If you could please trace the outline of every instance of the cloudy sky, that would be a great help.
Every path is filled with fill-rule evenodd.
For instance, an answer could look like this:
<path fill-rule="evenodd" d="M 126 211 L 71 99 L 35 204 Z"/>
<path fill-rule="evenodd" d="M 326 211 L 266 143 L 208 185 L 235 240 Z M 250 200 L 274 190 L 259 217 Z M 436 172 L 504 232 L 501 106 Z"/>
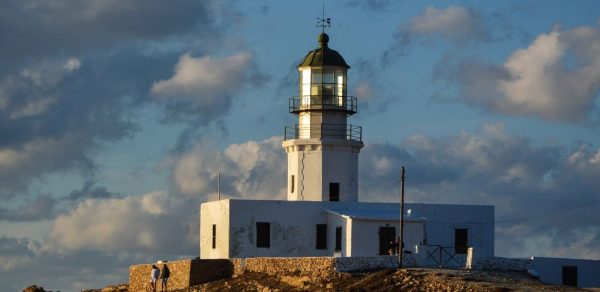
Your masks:
<path fill-rule="evenodd" d="M 284 199 L 286 160 L 281 144 L 284 125 L 294 125 L 294 117 L 287 112 L 288 98 L 297 94 L 297 64 L 308 51 L 317 47 L 315 21 L 321 12 L 321 1 L 196 1 L 90 0 L 86 1 L 0 0 L 0 259 L 0 291 L 17 291 L 34 283 L 53 290 L 72 291 L 126 281 L 129 264 L 198 256 L 198 203 L 216 199 L 216 174 L 221 171 L 223 196 L 237 198 Z M 339 51 L 351 67 L 349 92 L 359 98 L 359 112 L 350 122 L 362 126 L 365 145 L 360 157 L 360 200 L 365 201 L 398 201 L 398 173 L 403 164 L 407 169 L 407 202 L 495 204 L 496 208 L 496 254 L 500 256 L 552 256 L 600 259 L 600 4 L 596 1 L 440 1 L 426 2 L 379 0 L 326 1 L 326 11 L 332 19 L 330 47 Z"/>

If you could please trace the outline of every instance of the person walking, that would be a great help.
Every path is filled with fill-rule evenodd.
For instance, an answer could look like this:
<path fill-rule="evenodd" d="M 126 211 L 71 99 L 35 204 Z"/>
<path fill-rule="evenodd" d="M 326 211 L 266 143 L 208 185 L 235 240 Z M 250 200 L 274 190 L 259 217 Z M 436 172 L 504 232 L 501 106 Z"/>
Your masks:
<path fill-rule="evenodd" d="M 165 264 L 162 270 L 160 275 L 161 283 L 161 291 L 167 291 L 168 289 L 167 284 L 168 286 L 168 282 L 170 275 L 170 271 L 167 265 Z"/>
<path fill-rule="evenodd" d="M 152 265 L 151 276 L 151 283 L 150 281 L 151 286 L 151 290 L 152 292 L 156 292 L 156 283 L 159 277 L 160 273 L 160 272 L 157 266 L 156 265 Z"/>

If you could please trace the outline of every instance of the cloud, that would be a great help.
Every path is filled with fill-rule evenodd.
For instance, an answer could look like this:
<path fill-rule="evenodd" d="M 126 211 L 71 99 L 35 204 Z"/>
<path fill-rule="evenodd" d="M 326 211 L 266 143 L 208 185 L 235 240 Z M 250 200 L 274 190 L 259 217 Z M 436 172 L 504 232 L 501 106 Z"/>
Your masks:
<path fill-rule="evenodd" d="M 450 6 L 444 9 L 439 9 L 429 5 L 422 13 L 414 17 L 409 21 L 401 24 L 394 35 L 394 42 L 392 46 L 383 53 L 383 64 L 388 63 L 392 57 L 399 56 L 403 56 L 411 42 L 416 39 L 421 39 L 428 41 L 441 39 L 459 45 L 463 45 L 467 42 L 479 41 L 489 39 L 489 30 L 485 25 L 480 14 L 470 8 L 458 6 Z"/>
<path fill-rule="evenodd" d="M 15 209 L 7 209 L 0 206 L 0 220 L 17 221 L 35 221 L 53 218 L 55 211 L 55 207 L 57 204 L 57 200 L 51 196 L 47 195 L 39 196 L 32 200 L 28 200 L 22 205 Z"/>
<path fill-rule="evenodd" d="M 0 291 L 20 291 L 29 285 L 36 284 L 43 287 L 49 291 L 78 291 L 103 287 L 110 283 L 119 283 L 126 282 L 129 265 L 144 262 L 154 262 L 158 258 L 137 253 L 122 252 L 118 253 L 97 251 L 74 251 L 66 253 L 50 249 L 42 243 L 26 238 L 15 238 L 0 236 L 0 269 L 3 281 L 0 281 Z"/>
<path fill-rule="evenodd" d="M 205 122 L 223 115 L 230 109 L 234 95 L 246 86 L 251 85 L 257 86 L 263 83 L 266 78 L 256 70 L 256 66 L 253 62 L 253 55 L 248 52 L 241 52 L 234 55 L 221 58 L 217 58 L 209 56 L 193 57 L 188 53 L 181 55 L 175 67 L 175 73 L 171 78 L 154 82 L 151 88 L 151 93 L 156 96 L 158 100 L 167 104 L 168 109 L 177 113 L 192 115 Z"/>
<path fill-rule="evenodd" d="M 205 199 L 216 199 L 217 175 L 221 171 L 221 191 L 224 197 L 238 197 L 260 199 L 284 199 L 286 192 L 286 176 L 287 170 L 285 162 L 285 151 L 281 146 L 281 137 L 272 137 L 261 141 L 249 141 L 239 144 L 231 144 L 222 152 L 207 147 L 203 141 L 198 142 L 191 150 L 180 154 L 174 154 L 168 159 L 168 163 L 172 168 L 172 184 L 177 191 L 190 196 L 199 196 Z"/>
<path fill-rule="evenodd" d="M 347 2 L 347 6 L 354 7 L 360 7 L 369 9 L 374 10 L 379 10 L 384 11 L 390 7 L 394 2 L 390 0 L 366 0 L 362 1 L 354 0 L 350 0 L 348 1 Z"/>
<path fill-rule="evenodd" d="M 469 104 L 491 111 L 509 115 L 526 115 L 548 120 L 576 123 L 593 122 L 597 117 L 597 109 L 595 105 L 600 89 L 600 28 L 584 26 L 565 31 L 556 28 L 549 33 L 539 35 L 528 47 L 514 51 L 502 65 L 487 64 L 477 61 L 463 61 L 447 69 L 441 69 L 445 65 L 438 66 L 436 74 L 457 85 L 460 91 L 459 98 Z"/>
<path fill-rule="evenodd" d="M 572 149 L 555 146 L 537 146 L 527 139 L 507 133 L 502 124 L 490 124 L 483 127 L 481 133 L 473 134 L 464 132 L 453 136 L 441 138 L 431 138 L 415 134 L 399 145 L 381 144 L 368 144 L 362 152 L 360 160 L 360 200 L 398 201 L 398 177 L 402 164 L 407 168 L 407 201 L 415 202 L 477 204 L 490 204 L 496 206 L 497 232 L 497 254 L 507 256 L 553 256 L 598 258 L 597 251 L 600 247 L 599 230 L 595 224 L 600 218 L 596 211 L 600 203 L 596 195 L 600 190 L 600 185 L 596 178 L 600 176 L 600 165 L 597 158 L 600 148 L 589 149 L 585 145 Z M 541 245 L 534 249 L 535 243 L 544 239 L 553 242 L 552 246 Z"/>
<path fill-rule="evenodd" d="M 81 202 L 68 212 L 57 217 L 54 221 L 47 238 L 48 245 L 59 250 L 96 250 L 118 252 L 151 252 L 157 254 L 193 254 L 197 252 L 197 205 L 186 198 L 174 197 L 165 192 L 152 192 L 142 195 L 122 198 L 100 199 L 88 199 Z"/>
<path fill-rule="evenodd" d="M 226 27 L 227 20 L 234 12 L 222 12 L 219 7 L 226 4 L 207 1 L 171 1 L 167 3 L 147 3 L 143 1 L 90 1 L 74 3 L 62 0 L 49 2 L 32 0 L 14 2 L 0 0 L 0 4 L 8 13 L 0 13 L 0 61 L 3 65 L 0 69 L 0 184 L 0 198 L 8 199 L 20 194 L 25 194 L 32 182 L 42 180 L 49 174 L 63 173 L 76 175 L 92 181 L 98 169 L 94 155 L 108 142 L 117 141 L 133 134 L 137 128 L 136 111 L 158 101 L 148 91 L 154 81 L 165 79 L 181 54 L 185 52 L 208 54 L 209 49 L 221 40 L 217 31 Z M 227 97 L 201 115 L 204 123 L 220 117 L 229 107 L 231 97 Z M 169 111 L 166 116 L 173 119 L 186 115 L 185 111 Z M 187 109 L 190 104 L 169 102 L 169 106 Z M 215 21 L 224 21 L 218 28 L 213 25 Z M 199 107 L 196 100 L 191 107 Z M 209 37 L 211 42 L 204 42 Z"/>
<path fill-rule="evenodd" d="M 58 54 L 77 54 L 91 50 L 110 50 L 117 46 L 193 32 L 198 37 L 206 37 L 216 30 L 213 23 L 216 7 L 211 1 L 175 1 L 150 3 L 140 0 L 129 1 L 101 0 L 86 1 L 74 3 L 68 0 L 48 1 L 29 0 L 19 1 L 1 0 L 0 5 L 10 12 L 0 14 L 0 60 L 21 61 L 31 57 L 50 56 Z"/>

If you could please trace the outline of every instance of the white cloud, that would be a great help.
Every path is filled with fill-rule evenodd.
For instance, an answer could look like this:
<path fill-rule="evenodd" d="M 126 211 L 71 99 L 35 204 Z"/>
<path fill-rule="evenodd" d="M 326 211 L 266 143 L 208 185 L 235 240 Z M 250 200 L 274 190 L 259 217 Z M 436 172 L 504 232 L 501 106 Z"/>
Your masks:
<path fill-rule="evenodd" d="M 222 153 L 207 146 L 202 142 L 197 143 L 190 151 L 179 155 L 172 156 L 169 162 L 173 168 L 172 180 L 175 187 L 178 191 L 191 196 L 201 196 L 205 198 L 215 199 L 217 184 L 217 174 L 221 171 L 221 190 L 224 195 L 237 197 L 282 199 L 285 195 L 286 177 L 285 151 L 281 146 L 281 137 L 273 137 L 260 141 L 249 141 L 239 144 L 229 145 Z"/>
<path fill-rule="evenodd" d="M 128 251 L 133 252 L 150 251 L 156 253 L 170 254 L 195 253 L 197 246 L 197 206 L 186 199 L 172 196 L 165 192 L 152 192 L 147 194 L 122 198 L 100 199 L 88 199 L 81 202 L 68 212 L 56 218 L 47 237 L 47 241 L 50 246 L 59 250 L 94 250 L 123 252 Z"/>
<path fill-rule="evenodd" d="M 215 103 L 236 91 L 243 85 L 246 71 L 250 65 L 253 57 L 249 52 L 241 52 L 237 54 L 222 58 L 215 58 L 210 56 L 206 56 L 195 58 L 189 54 L 185 54 L 181 56 L 175 68 L 175 73 L 170 79 L 157 81 L 152 85 L 151 92 L 156 95 L 164 99 L 182 99 L 194 103 L 209 106 Z"/>
<path fill-rule="evenodd" d="M 421 35 L 438 34 L 447 40 L 456 41 L 466 41 L 472 39 L 485 37 L 486 33 L 483 26 L 480 16 L 474 11 L 466 7 L 452 6 L 445 9 L 438 9 L 432 6 L 427 6 L 423 13 L 414 17 L 408 24 L 408 32 L 413 35 Z"/>
<path fill-rule="evenodd" d="M 600 29 L 595 27 L 578 27 L 564 32 L 557 28 L 549 33 L 539 35 L 528 47 L 514 51 L 502 66 L 490 65 L 472 61 L 463 62 L 445 74 L 447 79 L 458 83 L 461 90 L 460 97 L 468 103 L 505 114 L 514 115 L 529 115 L 548 120 L 572 122 L 586 122 L 591 120 L 592 111 L 597 110 L 594 104 L 600 92 Z"/>
<path fill-rule="evenodd" d="M 75 58 L 70 58 L 64 63 L 63 68 L 68 71 L 75 71 L 79 69 L 81 65 L 81 63 L 79 59 Z"/>

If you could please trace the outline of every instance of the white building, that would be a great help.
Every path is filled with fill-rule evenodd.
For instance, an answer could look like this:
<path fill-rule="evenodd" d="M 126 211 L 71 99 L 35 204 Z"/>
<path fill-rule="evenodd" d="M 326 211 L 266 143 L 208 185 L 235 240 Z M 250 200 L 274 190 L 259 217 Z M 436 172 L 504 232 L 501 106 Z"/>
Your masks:
<path fill-rule="evenodd" d="M 357 112 L 357 98 L 347 95 L 347 71 L 349 67 L 341 55 L 328 47 L 329 37 L 323 32 L 319 37 L 319 48 L 309 52 L 298 67 L 300 76 L 299 96 L 289 99 L 289 112 L 298 115 L 298 125 L 286 128 L 283 146 L 288 155 L 288 182 L 287 201 L 257 200 L 221 200 L 202 204 L 200 214 L 200 258 L 240 258 L 266 256 L 272 257 L 333 256 L 349 257 L 388 254 L 389 242 L 399 235 L 400 203 L 372 203 L 358 202 L 358 156 L 362 146 L 362 128 L 347 123 L 347 118 Z M 423 204 L 405 204 L 404 251 L 418 253 L 421 263 L 436 265 L 463 265 L 467 247 L 474 247 L 474 259 L 494 256 L 494 206 Z"/>
<path fill-rule="evenodd" d="M 575 259 L 561 258 L 537 257 L 532 257 L 532 269 L 539 277 L 541 281 L 552 284 L 573 286 L 583 288 L 587 288 L 600 287 L 600 260 Z"/>

